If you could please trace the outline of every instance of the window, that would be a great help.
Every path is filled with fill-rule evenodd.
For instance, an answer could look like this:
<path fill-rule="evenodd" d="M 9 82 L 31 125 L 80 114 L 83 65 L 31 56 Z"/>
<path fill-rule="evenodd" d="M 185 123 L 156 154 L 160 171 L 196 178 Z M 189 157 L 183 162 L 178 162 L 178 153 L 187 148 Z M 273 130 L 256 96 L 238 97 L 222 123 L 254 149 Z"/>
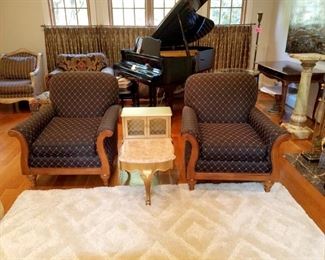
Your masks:
<path fill-rule="evenodd" d="M 153 17 L 154 25 L 158 25 L 168 13 L 170 11 L 177 1 L 178 0 L 167 0 L 163 1 L 159 0 L 154 0 L 153 5 Z"/>
<path fill-rule="evenodd" d="M 108 0 L 110 16 L 110 24 L 118 26 L 143 26 L 147 25 L 152 26 L 157 26 L 174 6 L 178 0 Z M 239 24 L 244 23 L 246 3 L 247 0 L 210 0 L 208 3 L 208 14 L 204 15 L 209 17 L 216 25 L 221 24 Z"/>
<path fill-rule="evenodd" d="M 113 18 L 112 23 L 114 25 L 119 25 L 126 26 L 131 25 L 142 26 L 146 25 L 145 5 L 146 5 L 145 0 L 112 0 L 112 14 Z"/>
<path fill-rule="evenodd" d="M 178 0 L 109 0 L 110 20 L 110 24 L 118 26 L 137 26 L 154 25 L 158 25 L 162 20 L 165 17 L 175 4 Z"/>
<path fill-rule="evenodd" d="M 243 23 L 244 17 L 245 0 L 210 0 L 209 16 L 211 20 L 213 20 L 216 25 L 221 24 L 238 24 Z"/>
<path fill-rule="evenodd" d="M 90 25 L 90 20 L 88 0 L 49 0 L 49 4 L 51 17 L 51 21 L 53 25 Z"/>

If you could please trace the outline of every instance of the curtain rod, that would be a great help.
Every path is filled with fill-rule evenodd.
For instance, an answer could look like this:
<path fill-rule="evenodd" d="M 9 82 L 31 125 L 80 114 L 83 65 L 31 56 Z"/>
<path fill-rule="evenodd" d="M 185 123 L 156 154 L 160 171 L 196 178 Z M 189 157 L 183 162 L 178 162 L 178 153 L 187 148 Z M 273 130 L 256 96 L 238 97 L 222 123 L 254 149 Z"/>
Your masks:
<path fill-rule="evenodd" d="M 249 26 L 256 25 L 256 23 L 248 23 L 244 24 L 221 24 L 215 25 L 215 27 L 230 26 Z"/>
<path fill-rule="evenodd" d="M 90 28 L 104 27 L 119 28 L 156 28 L 156 26 L 122 26 L 104 25 L 97 25 L 79 26 L 71 26 L 59 25 L 61 26 L 53 25 L 46 25 L 44 24 L 40 26 L 43 28 Z M 228 26 L 232 27 L 245 26 L 253 26 L 257 24 L 255 23 L 248 23 L 246 24 L 223 24 L 215 25 L 215 27 L 223 27 Z"/>

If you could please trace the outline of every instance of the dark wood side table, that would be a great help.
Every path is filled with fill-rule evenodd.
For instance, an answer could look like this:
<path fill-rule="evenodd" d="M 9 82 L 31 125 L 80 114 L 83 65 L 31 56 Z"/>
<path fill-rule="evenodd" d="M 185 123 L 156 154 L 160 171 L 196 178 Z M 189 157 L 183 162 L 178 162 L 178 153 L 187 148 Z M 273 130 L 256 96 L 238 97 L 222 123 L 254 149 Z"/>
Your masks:
<path fill-rule="evenodd" d="M 288 61 L 271 61 L 269 62 L 258 62 L 258 70 L 267 77 L 272 79 L 276 79 L 282 83 L 282 91 L 280 109 L 281 119 L 283 115 L 285 110 L 285 104 L 287 93 L 289 83 L 299 83 L 301 74 L 302 68 L 300 64 Z M 320 92 L 321 85 L 324 81 L 325 72 L 317 69 L 313 69 L 312 82 L 318 82 L 319 86 L 319 90 Z M 319 97 L 319 92 L 318 95 Z"/>

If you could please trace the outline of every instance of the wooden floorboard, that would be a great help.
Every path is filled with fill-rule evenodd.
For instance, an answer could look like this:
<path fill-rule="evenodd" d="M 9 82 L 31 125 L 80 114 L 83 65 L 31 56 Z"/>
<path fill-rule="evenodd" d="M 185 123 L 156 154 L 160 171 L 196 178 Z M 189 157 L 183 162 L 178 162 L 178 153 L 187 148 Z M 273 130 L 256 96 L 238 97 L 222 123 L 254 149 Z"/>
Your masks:
<path fill-rule="evenodd" d="M 20 148 L 18 142 L 15 138 L 9 137 L 7 133 L 9 129 L 21 122 L 30 116 L 27 105 L 22 103 L 19 112 L 15 111 L 10 105 L 0 105 L 0 198 L 4 206 L 6 212 L 20 193 L 25 190 L 32 187 L 26 177 L 21 175 L 19 159 L 20 155 Z M 102 182 L 99 176 L 41 176 L 38 180 L 38 189 L 67 188 L 88 188 L 102 186 Z M 178 99 L 173 113 L 172 122 L 172 137 L 175 149 L 176 157 L 175 165 L 179 176 L 179 182 L 184 183 L 185 179 L 182 168 L 181 161 L 181 156 L 182 150 L 180 137 L 182 101 Z M 276 114 L 271 114 L 267 112 L 272 106 L 274 101 L 272 97 L 260 93 L 258 97 L 257 107 L 276 123 L 280 123 L 280 117 Z M 310 142 L 307 140 L 290 140 L 282 145 L 281 150 L 282 153 L 289 152 L 299 152 L 310 149 Z M 116 170 L 110 179 L 110 186 L 118 185 L 119 177 Z M 121 124 L 121 120 L 119 120 L 118 131 L 119 143 L 120 145 L 122 137 Z M 284 118 L 290 118 L 287 112 Z"/>

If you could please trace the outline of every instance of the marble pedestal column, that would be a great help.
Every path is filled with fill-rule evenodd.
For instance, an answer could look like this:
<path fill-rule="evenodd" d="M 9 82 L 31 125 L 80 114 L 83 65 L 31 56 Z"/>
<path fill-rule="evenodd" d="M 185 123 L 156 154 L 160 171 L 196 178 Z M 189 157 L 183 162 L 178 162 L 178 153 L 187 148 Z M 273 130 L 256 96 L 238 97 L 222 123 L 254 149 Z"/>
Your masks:
<path fill-rule="evenodd" d="M 283 123 L 282 125 L 292 134 L 298 139 L 307 139 L 311 135 L 312 131 L 309 127 L 305 126 L 305 122 L 307 121 L 307 109 L 309 93 L 312 75 L 312 71 L 318 61 L 325 60 L 325 55 L 313 53 L 304 53 L 300 54 L 290 54 L 290 57 L 298 59 L 302 62 L 301 65 L 303 69 L 301 75 L 295 106 L 292 114 L 289 123 Z"/>

